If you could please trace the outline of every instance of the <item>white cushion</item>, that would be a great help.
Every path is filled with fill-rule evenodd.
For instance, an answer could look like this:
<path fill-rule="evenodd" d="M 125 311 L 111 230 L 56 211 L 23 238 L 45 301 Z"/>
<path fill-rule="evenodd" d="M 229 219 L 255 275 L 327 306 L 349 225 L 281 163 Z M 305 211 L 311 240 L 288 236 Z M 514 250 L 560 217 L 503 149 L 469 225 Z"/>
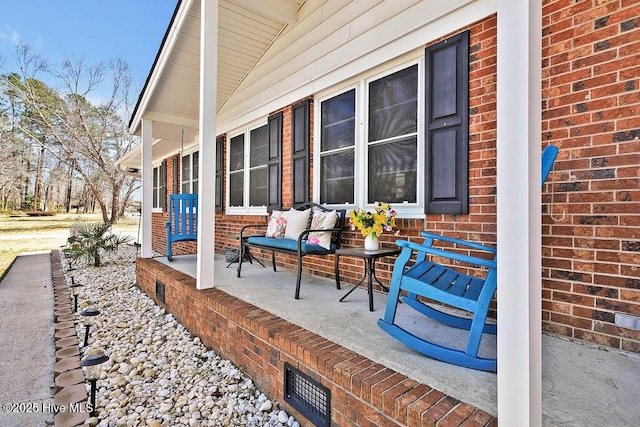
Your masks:
<path fill-rule="evenodd" d="M 268 225 L 265 237 L 284 238 L 287 224 L 287 212 L 277 210 L 273 210 Z"/>
<path fill-rule="evenodd" d="M 286 215 L 287 220 L 287 224 L 284 237 L 288 239 L 292 239 L 297 240 L 301 233 L 307 228 L 310 216 L 311 208 L 303 211 L 299 211 L 293 208 L 291 208 Z"/>
<path fill-rule="evenodd" d="M 335 210 L 329 212 L 319 211 L 314 211 L 310 229 L 319 229 L 326 230 L 334 228 L 338 217 Z M 331 249 L 331 240 L 332 232 L 313 232 L 309 234 L 307 241 L 309 244 L 318 245 L 326 249 Z"/>

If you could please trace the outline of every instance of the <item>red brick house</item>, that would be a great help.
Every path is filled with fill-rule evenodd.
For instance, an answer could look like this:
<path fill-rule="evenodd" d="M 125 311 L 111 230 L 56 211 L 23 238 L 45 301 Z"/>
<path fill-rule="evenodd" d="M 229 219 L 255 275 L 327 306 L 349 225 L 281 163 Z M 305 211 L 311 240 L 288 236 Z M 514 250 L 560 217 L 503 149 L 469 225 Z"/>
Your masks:
<path fill-rule="evenodd" d="M 499 255 L 497 312 L 506 325 L 498 329 L 498 418 L 507 425 L 539 422 L 539 335 L 545 331 L 640 354 L 640 53 L 640 1 L 498 0 L 463 0 L 458 2 L 291 0 L 264 2 L 245 0 L 209 1 L 181 0 L 177 8 L 130 123 L 131 132 L 141 136 L 142 144 L 118 162 L 122 168 L 143 170 L 143 259 L 139 261 L 139 282 L 150 281 L 157 266 L 144 263 L 154 252 L 165 253 L 166 198 L 172 193 L 200 193 L 198 241 L 176 244 L 174 254 L 198 253 L 196 286 L 184 294 L 193 304 L 202 290 L 216 287 L 213 254 L 238 245 L 232 236 L 248 223 L 266 223 L 270 208 L 286 209 L 303 201 L 350 209 L 386 200 L 399 211 L 400 238 L 417 240 L 422 229 L 497 246 Z M 539 190 L 540 151 L 550 143 L 559 147 L 559 154 L 547 183 Z M 308 257 L 303 272 L 322 277 L 333 277 L 333 259 Z M 345 245 L 362 246 L 362 236 L 347 230 Z M 345 281 L 359 276 L 344 258 Z M 280 152 L 267 154 L 274 128 Z M 295 268 L 294 258 L 278 258 L 284 267 Z M 357 422 L 345 416 L 335 423 L 354 426 Z M 382 239 L 391 244 L 397 237 L 385 233 Z M 379 276 L 389 279 L 390 264 Z M 522 284 L 510 283 L 517 276 Z"/>

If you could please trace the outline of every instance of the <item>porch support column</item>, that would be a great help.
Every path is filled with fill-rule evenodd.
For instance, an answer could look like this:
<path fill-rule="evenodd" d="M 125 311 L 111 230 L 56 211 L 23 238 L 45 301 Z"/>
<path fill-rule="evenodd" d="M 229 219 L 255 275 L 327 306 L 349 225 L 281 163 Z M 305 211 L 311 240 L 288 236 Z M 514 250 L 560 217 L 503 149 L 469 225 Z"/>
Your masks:
<path fill-rule="evenodd" d="M 152 121 L 148 119 L 143 118 L 141 123 L 142 155 L 142 192 L 141 229 L 142 233 L 141 240 L 141 258 L 152 258 L 152 220 L 153 198 L 153 182 L 152 153 Z"/>
<path fill-rule="evenodd" d="M 541 354 L 541 122 L 541 0 L 498 0 L 497 100 L 497 205 L 498 289 L 497 293 L 498 313 L 497 351 L 498 363 L 498 418 L 501 425 L 512 426 L 540 426 L 542 421 L 541 400 L 542 367 Z"/>
<path fill-rule="evenodd" d="M 201 175 L 199 179 L 198 217 L 197 228 L 198 232 L 197 249 L 197 268 L 196 283 L 197 289 L 205 289 L 214 287 L 215 219 L 215 212 L 216 128 L 217 71 L 218 19 L 218 0 L 213 0 L 201 1 L 200 81 L 199 128 L 199 170 Z"/>

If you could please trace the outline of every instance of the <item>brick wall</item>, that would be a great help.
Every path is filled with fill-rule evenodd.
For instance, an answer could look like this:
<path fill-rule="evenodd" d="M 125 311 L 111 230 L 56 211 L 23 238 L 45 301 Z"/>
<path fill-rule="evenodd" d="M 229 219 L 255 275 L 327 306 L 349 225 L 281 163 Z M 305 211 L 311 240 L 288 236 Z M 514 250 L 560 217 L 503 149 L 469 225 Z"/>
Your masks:
<path fill-rule="evenodd" d="M 614 326 L 616 311 L 640 316 L 640 54 L 640 1 L 547 1 L 543 2 L 543 145 L 554 144 L 560 148 L 559 156 L 543 195 L 545 211 L 543 218 L 543 321 L 545 330 L 617 348 L 640 352 L 640 332 Z"/>
<path fill-rule="evenodd" d="M 202 291 L 195 290 L 195 280 L 152 259 L 137 259 L 137 286 L 160 305 L 166 308 L 192 333 L 201 338 L 202 342 L 222 357 L 231 360 L 240 370 L 251 378 L 259 389 L 293 415 L 303 425 L 310 425 L 304 417 L 285 402 L 283 380 L 284 362 L 287 362 L 331 390 L 331 426 L 394 426 L 398 425 L 425 426 L 441 425 L 496 426 L 498 421 L 489 414 L 387 368 L 300 327 L 214 288 Z M 159 303 L 155 296 L 156 279 L 165 285 L 165 303 Z"/>
<path fill-rule="evenodd" d="M 559 146 L 560 153 L 543 191 L 543 327 L 547 331 L 640 353 L 640 332 L 614 326 L 616 311 L 640 316 L 640 129 L 638 125 L 640 113 L 640 1 L 596 1 L 544 0 L 543 5 L 543 114 L 541 150 L 548 144 Z M 445 36 L 470 29 L 470 130 L 469 179 L 470 213 L 466 215 L 428 215 L 423 219 L 397 221 L 401 238 L 420 241 L 419 231 L 426 230 L 468 240 L 496 245 L 496 106 L 497 18 L 493 16 Z M 264 216 L 241 216 L 218 213 L 216 217 L 216 251 L 239 246 L 233 238 L 244 224 L 267 222 Z M 283 108 L 283 208 L 291 206 L 291 105 Z M 333 257 L 309 257 L 304 258 L 304 273 L 333 278 Z M 364 269 L 362 262 L 343 256 L 340 267 L 346 282 L 354 282 L 362 276 Z M 388 259 L 376 265 L 379 278 L 386 282 L 391 276 L 392 260 Z M 364 238 L 357 232 L 345 231 L 344 242 L 346 246 L 361 246 Z M 295 269 L 295 258 L 277 253 L 278 266 Z M 154 235 L 154 249 L 164 254 L 163 223 L 158 239 Z M 380 238 L 383 243 L 392 244 L 397 238 L 387 233 Z M 190 242 L 182 250 L 195 252 L 195 246 Z M 160 217 L 154 216 L 154 234 Z"/>

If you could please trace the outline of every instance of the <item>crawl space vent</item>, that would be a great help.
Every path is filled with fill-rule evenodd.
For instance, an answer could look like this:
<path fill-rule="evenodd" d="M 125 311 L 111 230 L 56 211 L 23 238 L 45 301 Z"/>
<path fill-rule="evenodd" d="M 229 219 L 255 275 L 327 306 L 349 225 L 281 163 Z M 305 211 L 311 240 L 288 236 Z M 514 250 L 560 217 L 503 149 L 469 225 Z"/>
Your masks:
<path fill-rule="evenodd" d="M 156 286 L 155 293 L 157 298 L 159 302 L 165 303 L 165 285 L 157 279 L 156 280 Z"/>
<path fill-rule="evenodd" d="M 286 362 L 284 364 L 284 389 L 285 400 L 316 426 L 330 426 L 330 390 Z"/>

